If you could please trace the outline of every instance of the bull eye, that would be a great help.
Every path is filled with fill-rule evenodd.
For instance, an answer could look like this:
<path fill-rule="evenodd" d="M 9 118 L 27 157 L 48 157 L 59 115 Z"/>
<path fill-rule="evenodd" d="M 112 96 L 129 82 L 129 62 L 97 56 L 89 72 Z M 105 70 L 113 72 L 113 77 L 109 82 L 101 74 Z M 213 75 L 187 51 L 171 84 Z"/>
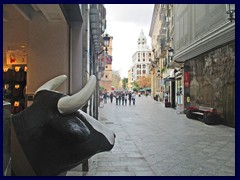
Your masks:
<path fill-rule="evenodd" d="M 53 119 L 50 124 L 52 128 L 54 128 L 62 137 L 64 139 L 68 141 L 73 141 L 78 144 L 79 143 L 81 143 L 85 141 L 89 138 L 90 134 L 90 130 L 88 128 L 78 117 L 74 116 L 64 116 L 64 117 Z"/>

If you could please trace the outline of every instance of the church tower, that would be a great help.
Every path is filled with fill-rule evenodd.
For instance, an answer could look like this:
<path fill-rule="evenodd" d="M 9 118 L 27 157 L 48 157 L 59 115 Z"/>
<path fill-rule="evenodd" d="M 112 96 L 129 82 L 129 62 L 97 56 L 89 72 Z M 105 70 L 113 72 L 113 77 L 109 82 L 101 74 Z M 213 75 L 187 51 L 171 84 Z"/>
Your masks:
<path fill-rule="evenodd" d="M 138 42 L 137 40 L 138 44 L 138 50 L 142 50 L 147 48 L 147 40 L 144 34 L 143 30 L 142 29 L 138 38 Z"/>

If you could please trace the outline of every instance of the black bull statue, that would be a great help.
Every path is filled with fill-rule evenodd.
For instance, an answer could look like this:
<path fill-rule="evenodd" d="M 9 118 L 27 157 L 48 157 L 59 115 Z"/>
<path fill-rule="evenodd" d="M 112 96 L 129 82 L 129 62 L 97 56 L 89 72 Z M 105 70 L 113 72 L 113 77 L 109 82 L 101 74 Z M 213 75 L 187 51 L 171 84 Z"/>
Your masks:
<path fill-rule="evenodd" d="M 81 107 L 86 104 L 94 91 L 96 83 L 96 77 L 91 75 L 88 82 L 82 90 L 71 96 L 66 95 L 62 93 L 53 91 L 66 80 L 66 75 L 61 75 L 49 81 L 40 87 L 36 92 L 34 96 L 34 100 L 32 105 L 21 112 L 13 116 L 12 121 L 12 138 L 11 142 L 12 160 L 12 172 L 16 175 L 38 175 L 42 176 L 57 175 L 70 169 L 78 165 L 95 154 L 100 152 L 112 150 L 115 142 L 115 134 L 109 129 L 92 117 L 80 110 Z"/>

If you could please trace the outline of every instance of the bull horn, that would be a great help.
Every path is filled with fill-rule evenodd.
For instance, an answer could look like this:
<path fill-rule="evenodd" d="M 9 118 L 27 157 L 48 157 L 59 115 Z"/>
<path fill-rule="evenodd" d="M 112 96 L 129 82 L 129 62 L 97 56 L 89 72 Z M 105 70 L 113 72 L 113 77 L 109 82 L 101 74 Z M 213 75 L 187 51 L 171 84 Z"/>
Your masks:
<path fill-rule="evenodd" d="M 87 83 L 84 88 L 80 90 L 80 91 L 76 93 L 71 96 L 66 96 L 62 98 L 58 101 L 58 109 L 61 114 L 69 114 L 74 112 L 80 109 L 89 99 L 93 93 L 95 89 L 96 83 L 96 77 L 93 75 L 91 75 Z"/>
<path fill-rule="evenodd" d="M 67 78 L 67 76 L 65 75 L 62 75 L 58 76 L 50 80 L 37 89 L 37 92 L 36 90 L 35 95 L 38 91 L 45 90 L 54 90 L 60 86 Z"/>

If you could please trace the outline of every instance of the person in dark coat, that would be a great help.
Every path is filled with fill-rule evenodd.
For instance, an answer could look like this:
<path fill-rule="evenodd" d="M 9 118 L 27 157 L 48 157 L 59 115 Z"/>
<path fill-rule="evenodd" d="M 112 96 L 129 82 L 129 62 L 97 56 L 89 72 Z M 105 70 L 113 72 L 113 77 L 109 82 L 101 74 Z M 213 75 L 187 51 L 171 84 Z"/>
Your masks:
<path fill-rule="evenodd" d="M 119 99 L 119 93 L 117 92 L 115 97 L 116 99 L 116 105 L 118 105 Z"/>
<path fill-rule="evenodd" d="M 125 94 L 123 92 L 121 93 L 122 105 L 124 105 L 124 100 Z"/>
<path fill-rule="evenodd" d="M 125 103 L 126 106 L 127 104 L 128 94 L 126 92 L 124 95 Z"/>
<path fill-rule="evenodd" d="M 104 95 L 104 103 L 107 103 L 107 92 L 105 92 Z"/>
<path fill-rule="evenodd" d="M 121 104 L 121 93 L 119 91 L 119 97 L 118 100 L 120 106 Z"/>
<path fill-rule="evenodd" d="M 132 95 L 132 93 L 130 91 L 128 94 L 129 105 L 131 105 Z"/>
<path fill-rule="evenodd" d="M 113 92 L 111 92 L 110 95 L 110 100 L 112 104 L 113 96 Z"/>

